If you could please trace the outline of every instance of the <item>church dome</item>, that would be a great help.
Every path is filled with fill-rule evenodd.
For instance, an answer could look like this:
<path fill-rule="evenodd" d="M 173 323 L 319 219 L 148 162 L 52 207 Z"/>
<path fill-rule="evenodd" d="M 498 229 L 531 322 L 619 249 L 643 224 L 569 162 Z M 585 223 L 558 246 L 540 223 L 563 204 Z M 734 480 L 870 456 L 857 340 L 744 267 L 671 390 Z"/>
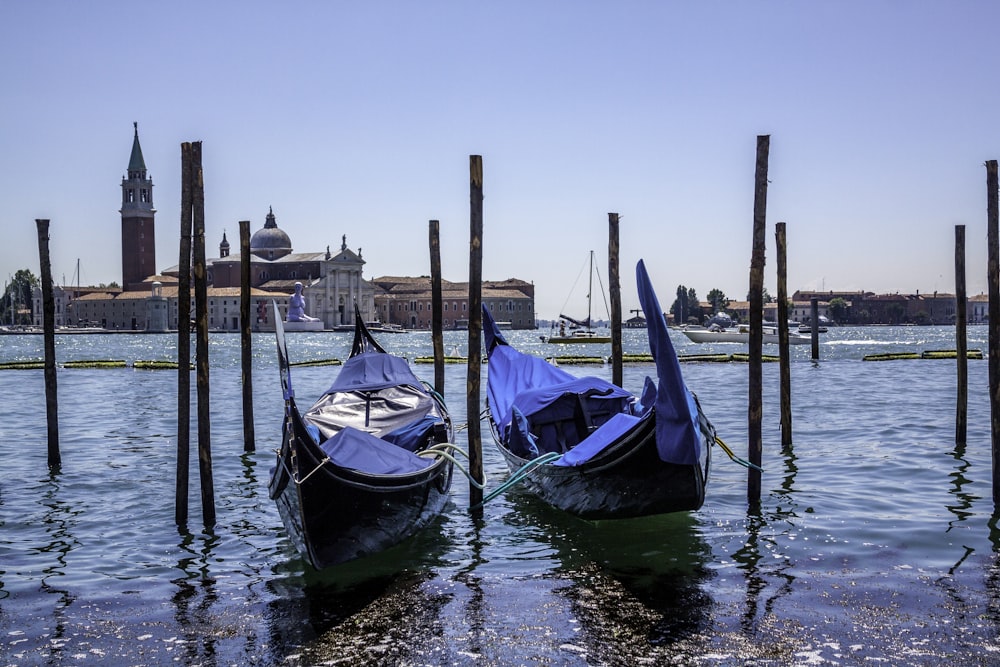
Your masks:
<path fill-rule="evenodd" d="M 269 209 L 264 227 L 253 234 L 250 241 L 250 252 L 265 259 L 275 259 L 291 253 L 292 249 L 290 238 L 284 231 L 277 227 L 273 209 Z"/>

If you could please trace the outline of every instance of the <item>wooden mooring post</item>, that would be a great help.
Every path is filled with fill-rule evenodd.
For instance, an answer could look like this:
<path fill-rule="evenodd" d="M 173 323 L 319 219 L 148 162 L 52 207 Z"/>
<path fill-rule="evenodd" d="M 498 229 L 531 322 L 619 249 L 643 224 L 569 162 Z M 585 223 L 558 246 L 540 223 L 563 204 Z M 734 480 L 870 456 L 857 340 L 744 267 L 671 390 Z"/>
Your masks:
<path fill-rule="evenodd" d="M 190 142 L 183 142 L 181 146 L 181 198 L 177 329 L 178 337 L 177 424 L 177 452 L 175 506 L 175 521 L 178 526 L 186 526 L 188 514 L 190 439 L 190 288 L 192 217 L 192 147 Z"/>
<path fill-rule="evenodd" d="M 759 508 L 761 496 L 762 428 L 763 286 L 765 254 L 767 179 L 770 135 L 758 135 L 757 140 L 755 175 L 752 258 L 750 268 L 750 282 L 749 305 L 750 312 L 749 359 L 748 457 L 753 466 L 748 468 L 748 503 L 753 510 Z"/>
<path fill-rule="evenodd" d="M 470 473 L 474 481 L 482 486 L 484 479 L 480 413 L 480 382 L 482 347 L 482 301 L 483 173 L 482 156 L 470 154 L 470 257 L 469 280 L 469 303 L 467 389 L 467 423 Z M 483 489 L 470 483 L 470 507 L 479 507 L 483 499 Z"/>
<path fill-rule="evenodd" d="M 611 316 L 611 345 L 612 383 L 620 387 L 623 383 L 622 303 L 619 258 L 619 213 L 609 213 L 609 284 Z"/>
<path fill-rule="evenodd" d="M 255 441 L 252 382 L 252 350 L 251 313 L 251 273 L 250 250 L 250 220 L 239 221 L 241 273 L 241 291 L 240 310 L 242 406 L 244 445 L 244 452 L 255 452 Z"/>
<path fill-rule="evenodd" d="M 210 437 L 210 385 L 209 380 L 207 270 L 205 250 L 204 185 L 202 163 L 202 146 L 200 141 L 192 143 L 192 182 L 193 272 L 195 285 L 196 338 L 197 428 L 203 523 L 206 528 L 214 527 L 216 521 Z"/>
<path fill-rule="evenodd" d="M 811 333 L 811 359 L 815 361 L 819 360 L 819 320 L 818 297 L 812 296 L 810 299 L 810 318 L 812 326 Z"/>
<path fill-rule="evenodd" d="M 36 224 L 40 262 L 43 320 L 44 374 L 46 405 L 47 435 L 47 458 L 49 470 L 58 470 L 61 466 L 61 457 L 59 441 L 58 417 L 57 380 L 55 352 L 55 312 L 52 277 L 49 250 L 49 219 L 35 219 Z"/>
<path fill-rule="evenodd" d="M 968 377 L 967 338 L 967 304 L 965 254 L 965 225 L 955 225 L 955 232 L 956 310 L 956 349 L 957 371 L 956 428 L 955 445 L 966 445 L 967 431 Z"/>
<path fill-rule="evenodd" d="M 429 246 L 431 270 L 432 310 L 432 342 L 434 362 L 434 386 L 437 393 L 444 397 L 445 387 L 445 376 L 443 333 L 443 304 L 440 245 L 440 224 L 438 220 L 429 220 Z"/>
<path fill-rule="evenodd" d="M 777 260 L 777 312 L 779 343 L 780 409 L 781 446 L 786 452 L 792 445 L 792 421 L 791 398 L 789 333 L 788 324 L 787 267 L 787 243 L 785 222 L 777 222 L 775 231 Z"/>
<path fill-rule="evenodd" d="M 993 496 L 995 507 L 1000 505 L 1000 236 L 998 214 L 998 164 L 996 160 L 986 161 L 987 175 L 988 277 L 989 295 L 988 316 L 989 314 L 988 367 L 990 392 Z"/>

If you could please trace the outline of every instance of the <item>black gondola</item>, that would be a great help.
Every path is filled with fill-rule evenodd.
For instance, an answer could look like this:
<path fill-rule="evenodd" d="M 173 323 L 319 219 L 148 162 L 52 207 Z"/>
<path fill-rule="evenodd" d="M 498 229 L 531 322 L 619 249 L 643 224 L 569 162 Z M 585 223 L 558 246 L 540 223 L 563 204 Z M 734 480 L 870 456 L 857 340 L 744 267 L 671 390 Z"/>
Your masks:
<path fill-rule="evenodd" d="M 578 378 L 540 358 L 513 350 L 504 338 L 487 308 L 483 307 L 485 340 L 488 358 L 487 404 L 492 435 L 511 472 L 532 470 L 522 478 L 528 489 L 550 504 L 585 519 L 624 518 L 698 509 L 703 504 L 715 431 L 702 412 L 693 394 L 686 388 L 664 318 L 642 261 L 636 270 L 640 301 L 646 318 L 650 347 L 656 364 L 658 383 L 647 377 L 643 393 L 639 397 L 597 376 Z"/>
<path fill-rule="evenodd" d="M 451 458 L 441 453 L 455 437 L 444 399 L 414 376 L 405 359 L 386 353 L 367 330 L 357 308 L 353 350 L 331 387 L 305 413 L 299 413 L 292 390 L 286 343 L 281 318 L 275 304 L 275 317 L 280 373 L 286 408 L 282 443 L 269 483 L 270 497 L 275 500 L 287 532 L 303 557 L 317 570 L 385 550 L 415 534 L 439 515 L 447 500 L 453 469 Z"/>

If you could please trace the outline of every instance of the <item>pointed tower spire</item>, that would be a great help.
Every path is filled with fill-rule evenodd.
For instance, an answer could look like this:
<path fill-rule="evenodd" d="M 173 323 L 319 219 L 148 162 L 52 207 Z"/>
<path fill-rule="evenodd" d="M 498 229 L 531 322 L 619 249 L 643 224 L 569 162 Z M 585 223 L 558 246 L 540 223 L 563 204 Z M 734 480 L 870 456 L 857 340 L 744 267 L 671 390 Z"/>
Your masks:
<path fill-rule="evenodd" d="M 155 213 L 152 196 L 153 184 L 147 173 L 138 137 L 137 122 L 135 122 L 133 144 L 129 161 L 127 178 L 122 178 L 122 205 L 120 210 L 122 225 L 122 286 L 124 290 L 145 289 L 143 282 L 147 277 L 155 274 L 155 232 L 154 225 Z"/>
<path fill-rule="evenodd" d="M 222 240 L 219 247 L 220 249 L 220 258 L 224 258 L 229 256 L 230 252 L 230 245 L 226 237 L 226 232 L 224 231 Z"/>
<path fill-rule="evenodd" d="M 146 167 L 143 157 L 138 136 L 137 122 L 134 122 L 134 139 L 128 169 L 130 179 L 144 179 L 146 175 Z"/>

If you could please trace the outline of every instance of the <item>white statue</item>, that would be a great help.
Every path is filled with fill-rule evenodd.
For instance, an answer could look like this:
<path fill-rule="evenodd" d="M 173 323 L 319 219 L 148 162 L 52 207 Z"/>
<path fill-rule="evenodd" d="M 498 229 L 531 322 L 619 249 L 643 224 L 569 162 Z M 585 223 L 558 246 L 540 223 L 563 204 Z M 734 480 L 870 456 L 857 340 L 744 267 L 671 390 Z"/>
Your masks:
<path fill-rule="evenodd" d="M 305 298 L 302 293 L 303 287 L 302 282 L 295 282 L 295 292 L 290 298 L 286 321 L 291 322 L 307 322 L 316 321 L 318 320 L 305 314 Z"/>

